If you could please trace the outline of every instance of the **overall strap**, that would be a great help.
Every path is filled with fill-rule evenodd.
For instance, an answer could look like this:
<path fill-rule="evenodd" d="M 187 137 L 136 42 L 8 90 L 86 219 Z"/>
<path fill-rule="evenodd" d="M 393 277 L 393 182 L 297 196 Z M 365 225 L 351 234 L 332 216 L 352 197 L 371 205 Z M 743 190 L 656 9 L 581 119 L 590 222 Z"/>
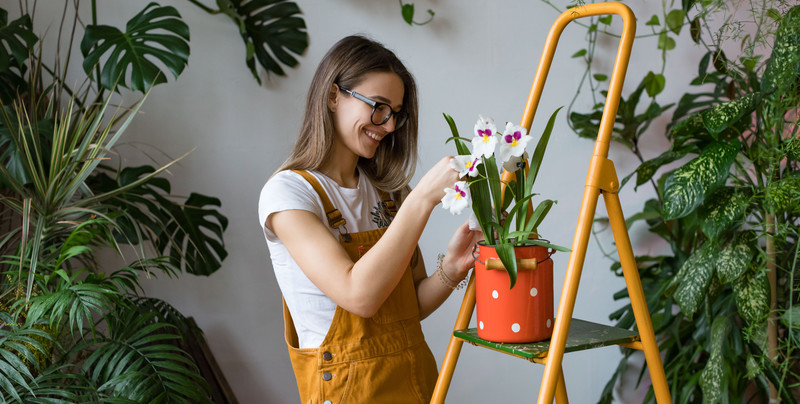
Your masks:
<path fill-rule="evenodd" d="M 291 170 L 294 172 L 302 176 L 312 187 L 316 191 L 322 202 L 325 213 L 330 227 L 335 228 L 345 225 L 346 222 L 341 213 L 332 204 L 325 191 L 315 177 L 305 170 Z"/>

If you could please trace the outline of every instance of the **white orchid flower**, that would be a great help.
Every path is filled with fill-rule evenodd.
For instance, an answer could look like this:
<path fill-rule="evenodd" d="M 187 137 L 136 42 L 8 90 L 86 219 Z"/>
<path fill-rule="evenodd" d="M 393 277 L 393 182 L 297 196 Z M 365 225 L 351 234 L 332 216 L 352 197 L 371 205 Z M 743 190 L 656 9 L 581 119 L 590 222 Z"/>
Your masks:
<path fill-rule="evenodd" d="M 495 147 L 497 143 L 496 127 L 492 118 L 487 118 L 479 114 L 479 118 L 474 127 L 475 136 L 472 140 L 473 150 L 473 155 L 480 156 L 490 157 L 494 152 Z"/>
<path fill-rule="evenodd" d="M 471 200 L 467 181 L 459 181 L 454 184 L 454 189 L 448 188 L 444 188 L 445 194 L 441 201 L 444 208 L 449 210 L 454 215 L 460 214 L 466 207 L 470 206 Z"/>
<path fill-rule="evenodd" d="M 475 177 L 478 173 L 477 167 L 481 161 L 479 156 L 465 155 L 460 155 L 453 157 L 450 161 L 450 165 L 454 170 L 458 171 L 461 177 L 468 175 L 471 177 Z"/>
<path fill-rule="evenodd" d="M 529 157 L 527 151 L 521 156 L 511 156 L 508 160 L 503 163 L 503 168 L 507 171 L 512 173 L 516 171 L 520 168 L 518 164 L 524 160 L 529 162 Z"/>
<path fill-rule="evenodd" d="M 519 125 L 515 125 L 509 122 L 500 138 L 498 154 L 501 162 L 505 163 L 512 157 L 519 157 L 523 155 L 526 146 L 531 137 L 527 135 L 527 130 L 523 127 Z"/>

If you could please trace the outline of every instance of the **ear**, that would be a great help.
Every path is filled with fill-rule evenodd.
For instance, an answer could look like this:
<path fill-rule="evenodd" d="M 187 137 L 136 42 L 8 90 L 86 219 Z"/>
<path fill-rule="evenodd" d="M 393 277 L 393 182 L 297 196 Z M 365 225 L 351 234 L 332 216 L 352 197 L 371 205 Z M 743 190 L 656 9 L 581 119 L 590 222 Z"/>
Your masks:
<path fill-rule="evenodd" d="M 331 112 L 335 112 L 336 108 L 338 104 L 339 93 L 339 89 L 338 85 L 334 83 L 331 87 L 328 98 L 328 107 Z"/>

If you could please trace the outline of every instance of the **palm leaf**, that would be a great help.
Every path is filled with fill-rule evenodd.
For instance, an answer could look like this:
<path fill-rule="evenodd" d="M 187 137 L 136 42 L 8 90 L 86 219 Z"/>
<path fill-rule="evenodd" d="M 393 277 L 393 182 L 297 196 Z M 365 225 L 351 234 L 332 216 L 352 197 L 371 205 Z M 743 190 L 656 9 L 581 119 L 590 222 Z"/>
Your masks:
<path fill-rule="evenodd" d="M 175 78 L 179 75 L 188 63 L 189 51 L 189 26 L 181 20 L 180 15 L 174 7 L 149 3 L 143 10 L 127 22 L 125 33 L 114 27 L 102 25 L 91 25 L 87 27 L 81 45 L 81 50 L 84 56 L 83 69 L 89 76 L 105 55 L 106 60 L 102 67 L 99 80 L 101 85 L 108 89 L 114 89 L 116 85 L 144 92 L 152 86 L 166 81 L 165 74 L 151 59 L 160 61 Z M 126 76 L 130 69 L 130 82 Z"/>
<path fill-rule="evenodd" d="M 4 326 L 0 328 L 0 392 L 4 392 L 3 396 L 14 398 L 17 402 L 22 402 L 21 396 L 27 393 L 33 393 L 32 386 L 35 388 L 34 377 L 30 370 L 39 368 L 39 357 L 50 355 L 40 341 L 52 341 L 52 337 L 40 329 L 19 326 L 14 318 L 8 312 L 0 312 L 0 322 Z"/>
<path fill-rule="evenodd" d="M 138 402 L 149 402 L 154 400 L 177 401 L 206 402 L 206 385 L 195 365 L 182 350 L 169 342 L 180 338 L 169 324 L 154 321 L 155 313 L 142 315 L 136 308 L 130 308 L 106 317 L 108 326 L 108 337 L 99 339 L 95 349 L 87 358 L 82 367 L 83 372 L 101 391 Z"/>

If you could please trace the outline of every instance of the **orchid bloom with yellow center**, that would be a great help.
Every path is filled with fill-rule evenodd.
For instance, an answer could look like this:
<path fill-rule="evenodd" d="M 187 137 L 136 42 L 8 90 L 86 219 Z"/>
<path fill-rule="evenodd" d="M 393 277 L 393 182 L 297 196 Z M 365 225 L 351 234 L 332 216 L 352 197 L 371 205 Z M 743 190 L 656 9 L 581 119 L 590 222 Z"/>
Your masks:
<path fill-rule="evenodd" d="M 474 126 L 475 137 L 472 139 L 473 155 L 480 156 L 490 157 L 494 152 L 495 147 L 498 141 L 496 133 L 497 129 L 492 118 L 489 118 L 479 115 L 479 119 Z"/>
<path fill-rule="evenodd" d="M 480 156 L 466 155 L 459 155 L 454 157 L 450 161 L 450 165 L 454 170 L 458 171 L 460 176 L 463 177 L 468 175 L 470 177 L 474 177 L 478 175 L 477 166 L 481 163 Z"/>
<path fill-rule="evenodd" d="M 523 127 L 519 125 L 515 125 L 509 122 L 500 138 L 502 139 L 499 143 L 498 156 L 503 163 L 514 157 L 520 157 L 524 152 L 527 144 L 531 137 L 527 135 L 527 130 Z"/>
<path fill-rule="evenodd" d="M 444 208 L 449 210 L 454 215 L 460 214 L 463 210 L 471 205 L 471 200 L 468 183 L 465 181 L 459 181 L 454 184 L 454 188 L 444 188 L 445 195 L 442 199 L 442 204 Z"/>

